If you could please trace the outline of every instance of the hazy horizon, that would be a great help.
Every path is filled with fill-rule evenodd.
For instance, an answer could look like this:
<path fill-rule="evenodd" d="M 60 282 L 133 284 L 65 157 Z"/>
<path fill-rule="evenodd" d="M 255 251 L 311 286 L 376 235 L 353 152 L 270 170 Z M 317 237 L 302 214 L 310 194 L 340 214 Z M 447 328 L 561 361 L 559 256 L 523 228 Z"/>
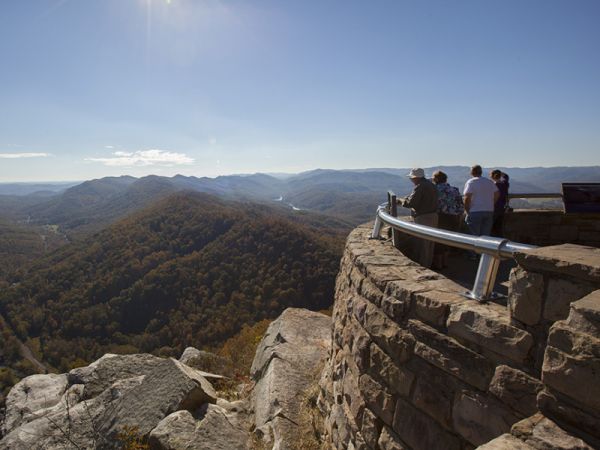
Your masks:
<path fill-rule="evenodd" d="M 316 169 L 353 169 L 363 167 L 422 167 L 481 164 L 485 166 L 596 166 L 600 147 L 600 26 L 600 3 L 591 0 L 507 2 L 382 1 L 371 5 L 358 1 L 321 2 L 149 0 L 78 2 L 70 0 L 33 0 L 0 4 L 0 56 L 7 66 L 0 74 L 0 182 L 82 180 L 122 175 L 205 176 L 257 173 L 296 173 Z"/>
<path fill-rule="evenodd" d="M 154 173 L 149 173 L 145 175 L 135 176 L 128 173 L 123 173 L 119 175 L 109 175 L 98 177 L 83 179 L 72 179 L 54 180 L 40 179 L 20 181 L 4 181 L 0 180 L 0 185 L 31 184 L 73 184 L 82 183 L 86 181 L 108 177 L 128 177 L 141 178 L 147 176 L 159 176 L 172 177 L 180 175 L 201 178 L 207 178 L 212 179 L 223 176 L 239 176 L 268 175 L 276 178 L 280 177 L 284 178 L 302 174 L 321 170 L 344 171 L 351 172 L 397 170 L 407 169 L 407 174 L 411 167 L 406 167 L 398 166 L 396 167 L 376 167 L 354 168 L 343 169 L 327 168 L 318 167 L 299 172 L 268 172 L 262 171 L 251 173 L 232 173 L 213 176 L 195 175 L 184 175 L 180 173 L 176 173 L 172 175 L 161 175 Z M 513 170 L 542 169 L 571 168 L 600 168 L 600 165 L 565 166 L 530 166 L 526 167 L 516 166 L 483 166 L 484 170 L 489 169 L 496 168 L 508 171 Z M 463 167 L 468 170 L 469 165 L 458 165 L 446 165 L 422 166 L 423 169 L 430 172 L 435 169 L 446 167 Z"/>

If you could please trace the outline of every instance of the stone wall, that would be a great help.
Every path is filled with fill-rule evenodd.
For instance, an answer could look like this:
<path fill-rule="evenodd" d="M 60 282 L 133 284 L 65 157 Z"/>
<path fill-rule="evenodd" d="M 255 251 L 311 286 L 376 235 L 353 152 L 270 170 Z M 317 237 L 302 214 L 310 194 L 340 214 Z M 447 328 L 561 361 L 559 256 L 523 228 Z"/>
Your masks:
<path fill-rule="evenodd" d="M 540 249 L 517 256 L 518 266 L 511 275 L 508 308 L 494 303 L 481 304 L 460 295 L 464 288 L 438 274 L 420 266 L 396 250 L 389 241 L 369 240 L 370 226 L 361 226 L 349 234 L 337 281 L 333 318 L 333 335 L 331 352 L 321 379 L 320 407 L 325 414 L 325 437 L 336 449 L 470 449 L 486 444 L 488 448 L 590 448 L 600 442 L 600 336 L 600 282 L 600 250 L 569 245 Z"/>
<path fill-rule="evenodd" d="M 545 246 L 566 243 L 572 243 L 596 247 L 600 247 L 600 214 L 566 214 L 559 210 L 516 210 L 505 214 L 504 232 L 507 238 L 516 242 Z"/>

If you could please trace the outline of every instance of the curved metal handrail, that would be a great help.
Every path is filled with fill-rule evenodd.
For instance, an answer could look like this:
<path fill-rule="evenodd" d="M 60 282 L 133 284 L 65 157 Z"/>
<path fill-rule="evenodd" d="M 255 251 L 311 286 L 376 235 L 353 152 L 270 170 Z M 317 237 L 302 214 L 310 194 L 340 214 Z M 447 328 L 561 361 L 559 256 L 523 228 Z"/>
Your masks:
<path fill-rule="evenodd" d="M 535 246 L 514 242 L 505 239 L 488 236 L 476 236 L 444 230 L 411 222 L 397 218 L 387 212 L 388 204 L 384 203 L 378 206 L 375 224 L 371 236 L 373 238 L 380 238 L 380 234 L 383 224 L 387 224 L 394 229 L 414 237 L 429 240 L 433 242 L 471 251 L 481 255 L 477 274 L 472 290 L 465 293 L 467 297 L 482 301 L 499 296 L 493 292 L 494 285 L 499 265 L 501 259 L 512 258 L 514 253 L 538 248 Z"/>

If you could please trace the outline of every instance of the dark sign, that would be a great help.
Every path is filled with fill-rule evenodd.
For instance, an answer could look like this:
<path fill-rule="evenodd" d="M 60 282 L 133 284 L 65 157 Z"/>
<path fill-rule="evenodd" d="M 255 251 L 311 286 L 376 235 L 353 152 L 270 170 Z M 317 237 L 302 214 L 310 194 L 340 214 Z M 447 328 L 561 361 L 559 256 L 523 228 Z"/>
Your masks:
<path fill-rule="evenodd" d="M 600 183 L 562 183 L 562 190 L 565 213 L 600 213 Z"/>

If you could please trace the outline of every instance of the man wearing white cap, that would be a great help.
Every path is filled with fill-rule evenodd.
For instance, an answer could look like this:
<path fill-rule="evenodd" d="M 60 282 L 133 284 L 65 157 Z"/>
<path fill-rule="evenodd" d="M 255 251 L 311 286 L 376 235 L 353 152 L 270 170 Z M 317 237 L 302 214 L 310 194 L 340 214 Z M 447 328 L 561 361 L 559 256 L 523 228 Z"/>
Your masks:
<path fill-rule="evenodd" d="M 437 206 L 438 208 L 438 195 L 436 187 L 432 182 L 425 178 L 425 174 L 422 168 L 412 169 L 408 176 L 414 184 L 413 192 L 407 198 L 402 201 L 402 206 L 411 208 L 411 215 L 413 216 L 415 223 L 433 227 L 437 227 L 438 223 Z M 433 256 L 434 242 L 424 239 L 420 239 L 416 248 L 417 261 L 424 267 L 431 267 Z"/>

